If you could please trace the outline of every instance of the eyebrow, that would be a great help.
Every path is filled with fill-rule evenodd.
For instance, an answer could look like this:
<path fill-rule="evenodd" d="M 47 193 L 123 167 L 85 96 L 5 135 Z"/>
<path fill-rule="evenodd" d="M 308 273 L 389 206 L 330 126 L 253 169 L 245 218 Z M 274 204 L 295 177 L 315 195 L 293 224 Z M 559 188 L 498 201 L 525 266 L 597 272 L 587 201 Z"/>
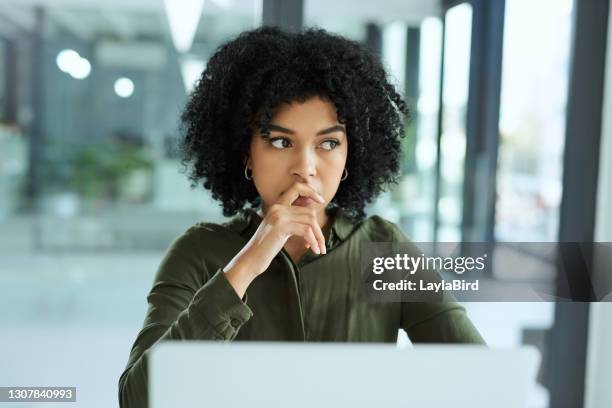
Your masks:
<path fill-rule="evenodd" d="M 340 125 L 335 125 L 333 126 L 322 130 L 318 132 L 317 132 L 316 136 L 319 136 L 335 132 L 340 131 L 346 134 L 346 132 L 344 126 Z M 273 124 L 269 124 L 267 128 L 271 131 L 277 131 L 290 134 L 295 134 L 295 131 Z"/>

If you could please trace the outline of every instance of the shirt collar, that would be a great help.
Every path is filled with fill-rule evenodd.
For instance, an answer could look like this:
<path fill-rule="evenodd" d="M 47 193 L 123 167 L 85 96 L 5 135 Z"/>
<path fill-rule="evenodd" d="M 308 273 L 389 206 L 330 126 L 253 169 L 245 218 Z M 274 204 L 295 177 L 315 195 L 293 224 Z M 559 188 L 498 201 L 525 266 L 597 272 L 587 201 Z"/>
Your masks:
<path fill-rule="evenodd" d="M 246 208 L 232 219 L 224 224 L 225 226 L 241 235 L 248 233 L 250 237 L 255 232 L 261 221 L 260 217 L 257 213 L 255 209 L 250 208 Z M 332 224 L 330 237 L 330 241 L 335 243 L 337 241 L 342 242 L 346 240 L 354 228 L 355 226 L 349 219 L 340 212 L 336 212 L 336 214 L 331 216 L 332 218 Z"/>

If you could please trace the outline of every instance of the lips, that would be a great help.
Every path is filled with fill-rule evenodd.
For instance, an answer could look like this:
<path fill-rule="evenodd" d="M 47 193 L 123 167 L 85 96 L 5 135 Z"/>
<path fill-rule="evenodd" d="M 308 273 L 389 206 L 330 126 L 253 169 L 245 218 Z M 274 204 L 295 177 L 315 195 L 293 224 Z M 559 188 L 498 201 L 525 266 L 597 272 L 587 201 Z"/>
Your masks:
<path fill-rule="evenodd" d="M 292 204 L 292 205 L 301 206 L 307 206 L 311 204 L 315 203 L 315 201 L 309 197 L 299 196 Z"/>

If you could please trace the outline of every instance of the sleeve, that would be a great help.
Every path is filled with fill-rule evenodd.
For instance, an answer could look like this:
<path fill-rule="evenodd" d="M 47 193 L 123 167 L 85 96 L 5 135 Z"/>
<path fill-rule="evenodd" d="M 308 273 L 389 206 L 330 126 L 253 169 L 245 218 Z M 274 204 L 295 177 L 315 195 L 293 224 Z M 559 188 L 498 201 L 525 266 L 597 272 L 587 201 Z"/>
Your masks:
<path fill-rule="evenodd" d="M 468 317 L 463 306 L 453 301 L 449 301 L 444 303 L 427 303 L 407 302 L 402 304 L 402 315 L 401 326 L 407 333 L 410 339 L 414 343 L 461 343 L 486 344 L 478 331 Z"/>
<path fill-rule="evenodd" d="M 152 288 L 147 297 L 148 307 L 142 328 L 137 336 L 130 353 L 127 365 L 119 380 L 119 407 L 140 408 L 148 408 L 148 380 L 147 361 L 150 350 L 157 342 L 168 340 L 234 340 L 241 326 L 252 317 L 252 311 L 247 305 L 247 295 L 241 300 L 227 280 L 222 268 L 218 268 L 211 276 L 206 269 L 202 253 L 205 249 L 194 226 L 176 240 L 169 248 L 155 276 Z"/>
<path fill-rule="evenodd" d="M 465 308 L 459 304 L 451 293 L 445 291 L 440 300 L 433 302 L 401 302 L 400 327 L 404 329 L 413 343 L 461 343 L 486 344 L 482 337 L 467 315 Z M 412 243 L 397 225 L 393 224 L 393 230 L 394 242 L 401 243 Z M 440 279 L 438 272 L 432 271 L 435 279 Z"/>

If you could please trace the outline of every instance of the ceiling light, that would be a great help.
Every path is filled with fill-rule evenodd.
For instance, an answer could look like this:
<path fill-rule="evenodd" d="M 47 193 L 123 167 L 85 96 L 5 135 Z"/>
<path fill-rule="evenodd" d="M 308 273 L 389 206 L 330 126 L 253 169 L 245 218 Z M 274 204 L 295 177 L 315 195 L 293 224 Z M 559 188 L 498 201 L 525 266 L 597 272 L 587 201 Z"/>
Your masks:
<path fill-rule="evenodd" d="M 128 98 L 133 94 L 134 90 L 134 84 L 132 80 L 125 77 L 123 77 L 116 80 L 114 84 L 114 90 L 117 95 L 122 98 Z"/>
<path fill-rule="evenodd" d="M 204 0 L 184 0 L 180 1 L 172 0 L 164 0 L 165 6 L 173 43 L 177 51 L 181 53 L 188 52 L 191 48 L 198 25 L 204 4 Z"/>
<path fill-rule="evenodd" d="M 194 87 L 196 82 L 200 77 L 205 66 L 205 62 L 201 60 L 193 58 L 188 58 L 180 60 L 180 65 L 183 81 L 185 87 L 186 93 L 190 94 Z"/>
<path fill-rule="evenodd" d="M 89 76 L 91 69 L 91 65 L 89 61 L 85 58 L 79 57 L 79 59 L 75 61 L 74 65 L 69 73 L 73 78 L 78 79 L 83 79 Z"/>

